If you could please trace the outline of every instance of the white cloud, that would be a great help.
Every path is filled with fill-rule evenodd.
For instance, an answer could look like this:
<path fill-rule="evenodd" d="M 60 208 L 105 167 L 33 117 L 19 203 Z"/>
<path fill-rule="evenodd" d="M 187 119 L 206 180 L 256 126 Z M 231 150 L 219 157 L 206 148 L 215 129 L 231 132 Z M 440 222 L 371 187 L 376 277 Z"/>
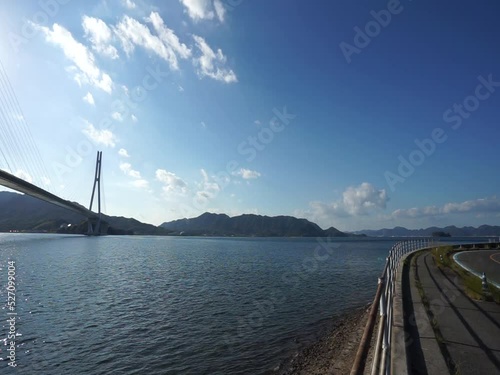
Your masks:
<path fill-rule="evenodd" d="M 187 11 L 189 16 L 195 21 L 207 19 L 210 20 L 214 18 L 214 12 L 212 8 L 211 0 L 180 0 L 185 7 Z"/>
<path fill-rule="evenodd" d="M 86 127 L 82 131 L 87 137 L 97 144 L 101 144 L 105 146 L 115 147 L 116 137 L 110 130 L 99 130 L 94 127 L 94 125 L 86 121 Z"/>
<path fill-rule="evenodd" d="M 112 33 L 111 29 L 107 26 L 105 22 L 97 18 L 89 17 L 85 15 L 82 20 L 82 25 L 86 36 L 92 44 L 92 49 L 99 53 L 112 59 L 116 59 L 119 57 L 117 49 L 111 44 L 113 34 Z"/>
<path fill-rule="evenodd" d="M 359 216 L 367 215 L 373 212 L 386 208 L 388 197 L 385 189 L 378 189 L 372 184 L 364 182 L 358 186 L 352 186 L 347 188 L 342 195 L 342 199 L 329 203 L 315 201 L 310 203 L 311 212 L 308 213 L 315 219 L 323 219 L 336 217 Z"/>
<path fill-rule="evenodd" d="M 138 119 L 133 113 L 131 116 L 132 121 L 135 123 L 139 120 Z"/>
<path fill-rule="evenodd" d="M 89 91 L 83 98 L 83 100 L 91 105 L 95 105 L 95 102 L 93 97 L 91 93 Z"/>
<path fill-rule="evenodd" d="M 214 0 L 214 6 L 216 15 L 220 22 L 224 22 L 225 14 L 226 14 L 226 10 L 221 1 L 219 0 Z"/>
<path fill-rule="evenodd" d="M 352 215 L 363 215 L 375 209 L 385 209 L 388 197 L 385 189 L 378 190 L 371 184 L 365 182 L 356 187 L 350 187 L 344 191 L 342 203 L 348 213 Z"/>
<path fill-rule="evenodd" d="M 227 177 L 222 181 L 216 182 L 215 176 L 211 176 L 203 169 L 200 170 L 202 177 L 202 182 L 198 184 L 198 190 L 196 193 L 196 197 L 204 201 L 215 198 L 221 190 L 221 188 L 218 182 L 225 184 L 230 183 Z"/>
<path fill-rule="evenodd" d="M 29 173 L 21 169 L 19 169 L 13 174 L 17 177 L 26 181 L 30 183 L 33 183 L 33 179 Z"/>
<path fill-rule="evenodd" d="M 226 10 L 221 0 L 179 0 L 184 5 L 189 16 L 191 18 L 195 21 L 206 20 L 211 20 L 216 17 L 220 22 L 224 22 Z"/>
<path fill-rule="evenodd" d="M 126 175 L 133 178 L 133 180 L 129 182 L 133 187 L 138 188 L 142 188 L 146 189 L 149 188 L 149 183 L 147 180 L 143 179 L 139 171 L 133 169 L 131 164 L 127 162 L 121 162 L 119 165 L 120 170 Z M 127 155 L 128 158 L 128 154 L 125 149 L 120 149 L 119 154 L 122 156 Z M 126 152 L 121 152 L 122 150 Z"/>
<path fill-rule="evenodd" d="M 174 31 L 166 27 L 163 20 L 157 12 L 151 12 L 150 16 L 145 20 L 152 24 L 154 29 L 162 41 L 166 46 L 170 48 L 178 55 L 185 60 L 191 56 L 191 51 L 185 44 L 181 43 Z"/>
<path fill-rule="evenodd" d="M 108 93 L 112 92 L 113 83 L 109 75 L 101 71 L 96 64 L 94 56 L 88 48 L 73 38 L 72 34 L 67 29 L 57 24 L 53 24 L 52 29 L 39 25 L 33 24 L 35 28 L 41 31 L 45 36 L 46 41 L 62 48 L 66 58 L 73 62 L 74 66 L 72 66 L 67 70 L 74 74 L 74 78 L 79 84 L 88 83 Z"/>
<path fill-rule="evenodd" d="M 180 92 L 184 92 L 184 88 L 180 85 L 178 85 L 178 91 Z"/>
<path fill-rule="evenodd" d="M 260 120 L 255 120 L 254 123 L 256 125 L 261 125 L 261 124 Z"/>
<path fill-rule="evenodd" d="M 206 130 L 206 124 L 203 120 L 200 124 L 204 130 L 205 128 Z"/>
<path fill-rule="evenodd" d="M 443 209 L 444 213 L 453 213 L 476 212 L 482 213 L 485 212 L 500 212 L 500 200 L 495 196 L 491 198 L 478 199 L 466 201 L 461 203 L 448 203 L 444 205 Z"/>
<path fill-rule="evenodd" d="M 141 176 L 139 172 L 135 170 L 131 170 L 129 173 L 130 176 L 134 178 L 139 179 L 141 178 Z"/>
<path fill-rule="evenodd" d="M 447 203 L 441 206 L 434 206 L 416 207 L 408 209 L 398 209 L 392 212 L 391 216 L 396 219 L 409 218 L 415 218 L 430 217 L 451 214 L 458 214 L 471 213 L 480 215 L 500 213 L 500 200 L 495 196 L 492 197 L 470 200 L 458 203 Z"/>
<path fill-rule="evenodd" d="M 201 77 L 205 76 L 222 82 L 229 83 L 237 82 L 237 77 L 233 70 L 226 68 L 225 66 L 227 59 L 220 48 L 216 52 L 206 43 L 205 39 L 197 35 L 193 35 L 196 44 L 202 55 L 193 59 L 194 65 L 198 67 L 197 73 Z"/>
<path fill-rule="evenodd" d="M 174 173 L 167 171 L 163 169 L 156 169 L 156 179 L 162 183 L 164 192 L 169 193 L 175 192 L 180 193 L 185 193 L 187 188 L 186 182 L 179 177 L 174 174 Z"/>
<path fill-rule="evenodd" d="M 130 17 L 125 15 L 114 30 L 121 41 L 123 48 L 128 55 L 133 52 L 136 45 L 141 47 L 154 53 L 169 63 L 171 70 L 179 70 L 178 58 L 186 59 L 191 56 L 191 51 L 186 45 L 181 43 L 173 31 L 165 26 L 159 14 L 153 11 L 149 18 L 145 18 L 147 22 L 152 23 L 154 28 L 158 35 L 153 35 L 147 26 Z"/>
<path fill-rule="evenodd" d="M 123 157 L 129 158 L 131 156 L 129 155 L 127 150 L 123 148 L 121 148 L 118 152 L 119 155 Z"/>
<path fill-rule="evenodd" d="M 239 176 L 243 178 L 244 179 L 255 179 L 261 176 L 261 175 L 259 172 L 243 168 L 241 168 L 237 171 L 234 171 L 232 174 L 235 176 Z"/>
<path fill-rule="evenodd" d="M 138 188 L 147 188 L 149 187 L 149 183 L 147 180 L 141 179 L 136 179 L 131 182 L 131 185 Z"/>
<path fill-rule="evenodd" d="M 130 163 L 126 162 L 122 162 L 119 166 L 120 170 L 125 174 L 136 179 L 141 179 L 141 175 L 139 171 L 132 169 L 132 165 Z"/>
<path fill-rule="evenodd" d="M 112 118 L 118 121 L 122 122 L 123 120 L 123 116 L 118 112 L 113 112 L 111 115 Z"/>
<path fill-rule="evenodd" d="M 134 9 L 136 8 L 136 4 L 133 1 L 129 0 L 123 0 L 122 2 L 125 7 L 129 9 Z"/>

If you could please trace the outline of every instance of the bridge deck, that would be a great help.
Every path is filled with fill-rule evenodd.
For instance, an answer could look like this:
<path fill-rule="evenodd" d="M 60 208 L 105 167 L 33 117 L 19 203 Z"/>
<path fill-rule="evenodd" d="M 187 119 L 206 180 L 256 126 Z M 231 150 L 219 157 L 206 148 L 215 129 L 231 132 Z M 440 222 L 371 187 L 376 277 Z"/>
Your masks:
<path fill-rule="evenodd" d="M 89 218 L 94 218 L 98 216 L 97 214 L 75 203 L 65 200 L 30 183 L 13 175 L 2 170 L 0 170 L 0 184 L 6 187 L 23 193 L 45 201 L 47 202 L 64 208 L 80 214 Z"/>

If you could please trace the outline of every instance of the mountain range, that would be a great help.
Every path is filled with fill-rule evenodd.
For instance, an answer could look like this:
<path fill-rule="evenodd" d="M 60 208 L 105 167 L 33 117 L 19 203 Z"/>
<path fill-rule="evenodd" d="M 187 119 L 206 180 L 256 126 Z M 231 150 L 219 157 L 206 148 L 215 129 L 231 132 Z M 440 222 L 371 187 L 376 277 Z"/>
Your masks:
<path fill-rule="evenodd" d="M 436 233 L 442 232 L 449 234 L 453 237 L 470 237 L 493 236 L 500 236 L 500 226 L 481 225 L 478 228 L 467 226 L 460 228 L 455 226 L 437 227 L 430 227 L 423 229 L 409 229 L 398 226 L 391 229 L 386 228 L 378 230 L 364 230 L 353 232 L 357 234 L 364 234 L 371 237 L 429 237 Z"/>
<path fill-rule="evenodd" d="M 340 237 L 355 236 L 340 231 L 332 227 L 325 231 L 316 224 L 304 219 L 299 219 L 289 216 L 281 216 L 273 217 L 254 215 L 243 215 L 231 218 L 223 214 L 205 213 L 196 218 L 183 219 L 165 223 L 159 226 L 142 223 L 132 218 L 103 215 L 102 234 L 179 235 L 239 236 L 249 236 L 264 237 L 268 236 L 287 237 Z M 10 192 L 0 192 L 0 232 L 18 231 L 23 232 L 50 232 L 82 234 L 87 232 L 86 218 L 78 214 L 29 196 Z"/>
<path fill-rule="evenodd" d="M 437 227 L 431 227 L 423 229 L 409 229 L 402 227 L 396 227 L 391 229 L 369 230 L 363 230 L 350 233 L 341 231 L 333 227 L 324 230 L 316 224 L 306 219 L 301 219 L 290 216 L 277 216 L 273 217 L 249 214 L 232 217 L 224 214 L 207 213 L 195 218 L 174 220 L 169 222 L 165 222 L 159 226 L 143 223 L 135 219 L 130 218 L 102 215 L 104 234 L 168 235 L 219 236 L 289 237 L 352 237 L 359 236 L 382 237 L 414 237 L 431 236 L 438 233 L 449 234 L 453 237 L 484 236 L 500 236 L 500 226 L 483 225 L 477 228 L 449 226 L 443 228 Z M 23 194 L 8 192 L 0 192 L 0 232 L 18 231 L 33 232 L 85 233 L 87 229 L 85 217 L 62 208 Z"/>

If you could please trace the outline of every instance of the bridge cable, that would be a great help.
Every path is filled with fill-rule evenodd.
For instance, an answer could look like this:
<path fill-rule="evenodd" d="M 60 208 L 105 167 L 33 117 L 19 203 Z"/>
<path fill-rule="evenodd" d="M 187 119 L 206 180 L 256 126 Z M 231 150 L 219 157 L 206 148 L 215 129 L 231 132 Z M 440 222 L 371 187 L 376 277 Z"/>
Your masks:
<path fill-rule="evenodd" d="M 18 165 L 20 159 L 19 152 L 20 148 L 12 131 L 11 126 L 8 124 L 10 121 L 6 114 L 4 99 L 0 92 L 0 113 L 2 128 L 2 132 L 4 136 L 5 142 L 7 146 L 7 153 L 11 161 L 12 167 L 10 171 L 12 174 L 16 174 L 16 170 L 20 169 Z"/>
<path fill-rule="evenodd" d="M 8 100 L 9 93 L 5 91 L 6 88 L 3 82 L 3 78 L 0 73 L 0 99 L 2 107 L 0 109 L 9 138 L 11 146 L 13 146 L 10 151 L 16 161 L 15 164 L 17 168 L 17 171 L 11 171 L 15 174 L 20 170 L 27 169 L 26 156 L 22 151 L 23 151 L 21 136 L 19 136 L 18 131 L 18 127 L 15 123 L 15 120 L 13 116 L 13 110 Z M 32 171 L 26 171 L 27 173 Z"/>
<path fill-rule="evenodd" d="M 3 88 L 6 93 L 6 100 L 11 119 L 14 119 L 15 125 L 14 129 L 17 130 L 18 139 L 22 140 L 21 144 L 24 144 L 20 151 L 28 158 L 24 158 L 26 172 L 34 174 L 35 179 L 40 181 L 46 186 L 45 180 L 41 178 L 44 174 L 40 154 L 37 155 L 32 136 L 26 122 L 24 114 L 5 70 L 1 61 L 0 62 L 0 78 Z"/>
<path fill-rule="evenodd" d="M 10 159 L 9 168 L 11 173 L 15 173 L 16 171 L 19 158 L 17 158 L 17 152 L 16 145 L 13 134 L 10 127 L 8 125 L 9 120 L 5 111 L 4 107 L 5 105 L 3 96 L 0 92 L 0 127 L 2 134 L 3 142 L 2 142 L 5 146 L 5 152 L 7 153 L 7 157 Z"/>
<path fill-rule="evenodd" d="M 4 160 L 6 164 L 8 170 L 11 171 L 11 167 L 3 150 L 4 150 L 4 148 L 2 144 L 2 138 L 0 134 L 0 154 L 1 154 L 3 158 L 2 160 Z"/>
<path fill-rule="evenodd" d="M 1 60 L 0 61 L 0 78 L 5 85 L 5 88 L 8 93 L 9 103 L 12 110 L 12 116 L 19 120 L 21 132 L 24 134 L 20 136 L 23 137 L 29 149 L 28 155 L 33 166 L 38 174 L 37 178 L 47 191 L 48 189 L 48 184 L 46 179 L 49 179 L 49 174 L 46 168 L 39 150 L 35 142 L 29 127 L 26 121 L 26 118 L 19 103 L 19 101 L 6 72 Z"/>
<path fill-rule="evenodd" d="M 0 107 L 0 140 L 2 144 L 1 150 L 10 173 L 14 173 L 15 169 L 16 169 L 15 160 L 12 155 L 14 152 L 14 147 L 11 135 L 7 128 L 4 127 L 7 121 L 4 114 L 2 107 Z M 0 104 L 2 104 L 2 97 L 0 94 Z M 10 163 L 8 162 L 10 158 Z"/>
<path fill-rule="evenodd" d="M 3 159 L 5 162 L 9 172 L 13 172 L 13 167 L 11 166 L 9 162 L 9 158 L 7 156 L 9 153 L 9 149 L 10 147 L 8 138 L 7 140 L 7 135 L 3 128 L 2 123 L 3 125 L 3 120 L 2 122 L 0 118 L 0 152 L 3 157 Z M 0 114 L 3 119 L 3 111 L 2 113 L 0 109 Z"/>

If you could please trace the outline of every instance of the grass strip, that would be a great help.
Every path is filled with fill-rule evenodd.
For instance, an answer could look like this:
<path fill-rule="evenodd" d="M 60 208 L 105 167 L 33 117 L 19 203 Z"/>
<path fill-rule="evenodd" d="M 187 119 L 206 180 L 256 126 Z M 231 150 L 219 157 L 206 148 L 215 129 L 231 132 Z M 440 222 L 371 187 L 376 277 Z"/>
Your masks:
<path fill-rule="evenodd" d="M 435 263 L 442 269 L 447 267 L 454 271 L 462 280 L 465 289 L 465 293 L 471 298 L 477 300 L 486 300 L 495 301 L 496 303 L 500 303 L 500 289 L 491 283 L 488 283 L 489 292 L 485 293 L 482 287 L 482 280 L 477 276 L 469 272 L 456 263 L 453 257 L 454 254 L 464 250 L 453 249 L 453 246 L 440 246 L 432 249 L 432 253 Z"/>

